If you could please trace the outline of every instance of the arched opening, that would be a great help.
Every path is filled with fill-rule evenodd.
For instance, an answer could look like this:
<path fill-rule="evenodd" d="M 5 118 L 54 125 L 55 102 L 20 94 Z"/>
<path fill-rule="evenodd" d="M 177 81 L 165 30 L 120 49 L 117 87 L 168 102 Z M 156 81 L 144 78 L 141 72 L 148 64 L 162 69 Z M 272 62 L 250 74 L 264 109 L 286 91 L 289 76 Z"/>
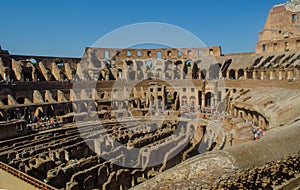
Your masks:
<path fill-rule="evenodd" d="M 136 61 L 137 70 L 138 69 L 142 69 L 143 65 L 143 62 L 141 61 Z"/>
<path fill-rule="evenodd" d="M 281 72 L 281 79 L 284 80 L 287 78 L 286 72 L 287 71 L 283 70 Z"/>
<path fill-rule="evenodd" d="M 246 71 L 247 75 L 247 79 L 253 79 L 253 71 L 249 70 Z"/>
<path fill-rule="evenodd" d="M 205 106 L 207 107 L 211 107 L 213 104 L 212 100 L 213 96 L 213 93 L 211 92 L 207 92 L 205 95 Z"/>
<path fill-rule="evenodd" d="M 187 96 L 182 96 L 181 105 L 182 106 L 187 106 L 188 102 L 187 103 L 187 99 L 188 101 Z"/>
<path fill-rule="evenodd" d="M 207 72 L 206 69 L 203 69 L 201 72 L 201 79 L 204 79 L 202 80 L 206 79 Z"/>
<path fill-rule="evenodd" d="M 177 99 L 177 95 L 178 95 L 176 91 L 175 91 L 173 95 L 173 102 L 171 103 L 175 103 L 176 99 Z"/>
<path fill-rule="evenodd" d="M 135 80 L 135 76 L 136 72 L 134 71 L 130 71 L 129 74 L 129 79 L 131 80 Z"/>
<path fill-rule="evenodd" d="M 150 96 L 150 105 L 152 105 L 152 108 L 155 107 L 155 101 L 154 101 L 155 99 L 154 96 L 151 94 L 151 96 Z M 150 107 L 151 107 L 151 106 Z"/>
<path fill-rule="evenodd" d="M 186 79 L 188 74 L 188 68 L 190 68 L 192 63 L 193 62 L 189 60 L 187 61 L 186 61 L 183 67 L 183 79 Z"/>
<path fill-rule="evenodd" d="M 182 61 L 179 60 L 175 62 L 176 67 L 177 66 L 183 63 L 182 62 Z"/>
<path fill-rule="evenodd" d="M 144 79 L 144 75 L 142 70 L 140 69 L 138 69 L 137 74 L 137 79 L 139 80 L 143 80 Z"/>
<path fill-rule="evenodd" d="M 61 80 L 66 80 L 67 78 L 67 77 L 63 71 L 61 69 L 60 73 L 60 77 L 59 75 L 60 79 Z"/>
<path fill-rule="evenodd" d="M 162 79 L 162 69 L 158 68 L 160 69 L 157 69 L 156 74 L 156 78 L 158 79 Z"/>
<path fill-rule="evenodd" d="M 238 79 L 241 79 L 241 77 L 244 77 L 244 70 L 243 69 L 239 69 L 238 72 Z"/>
<path fill-rule="evenodd" d="M 55 96 L 53 97 L 55 101 L 58 101 L 58 96 L 57 95 L 53 95 Z"/>
<path fill-rule="evenodd" d="M 148 70 L 150 71 L 147 71 L 147 79 L 152 79 L 153 75 L 154 76 L 152 71 Z"/>
<path fill-rule="evenodd" d="M 122 79 L 122 69 L 118 68 L 118 74 L 117 75 L 119 79 Z"/>
<path fill-rule="evenodd" d="M 98 80 L 102 80 L 101 81 L 105 80 L 105 74 L 106 76 L 105 71 L 106 70 L 102 70 L 99 72 L 98 79 Z"/>
<path fill-rule="evenodd" d="M 162 109 L 163 101 L 163 100 L 162 96 L 158 96 L 158 108 L 161 109 Z"/>
<path fill-rule="evenodd" d="M 82 102 L 78 104 L 78 108 L 77 113 L 87 112 L 88 111 L 87 108 L 87 104 L 83 102 Z"/>
<path fill-rule="evenodd" d="M 146 68 L 147 70 L 152 69 L 153 64 L 152 63 L 151 61 L 147 61 L 146 64 Z"/>
<path fill-rule="evenodd" d="M 54 108 L 51 104 L 51 106 L 48 106 L 47 109 L 47 114 L 50 118 L 51 117 L 55 116 Z"/>
<path fill-rule="evenodd" d="M 193 112 L 195 111 L 196 101 L 196 97 L 195 96 L 191 96 L 189 101 L 190 107 L 190 111 Z"/>
<path fill-rule="evenodd" d="M 173 102 L 171 92 L 167 92 L 166 95 L 166 109 L 170 109 Z"/>
<path fill-rule="evenodd" d="M 35 110 L 34 115 L 39 118 L 44 117 L 44 112 L 42 107 L 37 107 Z"/>
<path fill-rule="evenodd" d="M 129 60 L 130 61 L 126 61 L 126 63 L 128 67 L 128 69 L 132 69 L 133 65 L 133 61 Z"/>
<path fill-rule="evenodd" d="M 236 76 L 235 78 L 236 74 L 235 70 L 231 69 L 229 72 L 229 78 L 232 79 L 236 79 Z"/>
<path fill-rule="evenodd" d="M 24 78 L 25 81 L 32 81 L 32 67 L 24 67 L 23 66 L 22 71 Z"/>
<path fill-rule="evenodd" d="M 24 97 L 20 97 L 16 99 L 17 103 L 20 104 L 24 104 L 25 102 L 25 98 Z"/>
<path fill-rule="evenodd" d="M 54 81 L 55 79 L 52 73 L 51 74 L 51 70 L 48 68 L 46 68 L 47 72 L 47 77 L 48 81 Z"/>
<path fill-rule="evenodd" d="M 8 105 L 8 98 L 5 98 L 0 101 L 2 101 L 4 105 Z"/>
<path fill-rule="evenodd" d="M 217 79 L 219 78 L 220 64 L 212 64 L 211 66 L 210 64 L 209 73 L 209 78 L 212 79 Z"/>
<path fill-rule="evenodd" d="M 185 63 L 186 68 L 187 67 L 191 67 L 192 65 L 192 61 L 191 60 L 187 60 Z"/>
<path fill-rule="evenodd" d="M 38 64 L 37 63 L 37 60 L 34 58 L 30 58 L 29 61 L 34 65 Z"/>
<path fill-rule="evenodd" d="M 165 62 L 165 70 L 173 69 L 171 68 L 172 66 L 172 61 L 169 61 L 169 60 Z"/>
<path fill-rule="evenodd" d="M 198 79 L 199 73 L 199 69 L 197 64 L 196 63 L 193 65 L 192 72 L 192 79 Z"/>

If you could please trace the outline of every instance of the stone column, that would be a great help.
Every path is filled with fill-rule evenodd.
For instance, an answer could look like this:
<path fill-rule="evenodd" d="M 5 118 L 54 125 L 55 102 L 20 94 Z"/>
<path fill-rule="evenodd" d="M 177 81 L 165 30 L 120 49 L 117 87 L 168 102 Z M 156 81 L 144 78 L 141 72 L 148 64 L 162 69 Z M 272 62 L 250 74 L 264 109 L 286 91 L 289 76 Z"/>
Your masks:
<path fill-rule="evenodd" d="M 247 80 L 248 78 L 248 71 L 246 70 L 244 70 L 244 79 Z"/>
<path fill-rule="evenodd" d="M 261 71 L 261 80 L 264 80 L 265 78 L 265 71 Z"/>
<path fill-rule="evenodd" d="M 238 111 L 237 108 L 234 107 L 233 110 L 233 116 L 236 117 L 237 117 L 238 113 L 237 115 Z"/>
<path fill-rule="evenodd" d="M 218 92 L 214 93 L 214 107 L 216 108 L 218 101 Z"/>
<path fill-rule="evenodd" d="M 252 121 L 252 116 L 250 110 L 248 113 L 248 120 L 251 121 Z"/>
<path fill-rule="evenodd" d="M 287 77 L 287 79 L 293 79 L 293 70 L 288 70 Z"/>
<path fill-rule="evenodd" d="M 270 78 L 268 79 L 273 80 L 274 80 L 275 76 L 274 78 L 274 71 L 272 69 L 270 72 Z"/>
<path fill-rule="evenodd" d="M 159 108 L 159 101 L 156 95 L 154 102 L 155 100 L 155 109 L 158 110 Z"/>
<path fill-rule="evenodd" d="M 257 79 L 257 71 L 255 70 L 253 70 L 253 79 Z"/>
<path fill-rule="evenodd" d="M 205 92 L 203 90 L 201 96 L 202 98 L 201 107 L 204 107 L 205 105 Z"/>
<path fill-rule="evenodd" d="M 280 70 L 279 73 L 279 80 L 282 80 L 282 70 Z"/>

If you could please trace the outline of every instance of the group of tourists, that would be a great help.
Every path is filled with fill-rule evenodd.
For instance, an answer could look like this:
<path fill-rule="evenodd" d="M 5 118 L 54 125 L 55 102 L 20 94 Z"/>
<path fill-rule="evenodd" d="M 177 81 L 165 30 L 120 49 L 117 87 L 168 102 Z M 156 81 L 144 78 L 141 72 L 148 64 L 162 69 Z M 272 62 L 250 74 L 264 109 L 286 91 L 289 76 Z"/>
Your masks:
<path fill-rule="evenodd" d="M 31 118 L 30 116 L 27 122 L 27 130 L 32 130 L 37 131 L 45 129 L 53 128 L 54 127 L 58 127 L 59 125 L 59 124 L 56 117 L 50 117 L 44 116 L 46 117 L 40 117 L 32 116 Z"/>
<path fill-rule="evenodd" d="M 263 128 L 257 127 L 252 126 L 252 131 L 254 135 L 253 139 L 256 140 L 257 140 L 263 137 L 264 135 L 265 137 L 265 130 Z"/>

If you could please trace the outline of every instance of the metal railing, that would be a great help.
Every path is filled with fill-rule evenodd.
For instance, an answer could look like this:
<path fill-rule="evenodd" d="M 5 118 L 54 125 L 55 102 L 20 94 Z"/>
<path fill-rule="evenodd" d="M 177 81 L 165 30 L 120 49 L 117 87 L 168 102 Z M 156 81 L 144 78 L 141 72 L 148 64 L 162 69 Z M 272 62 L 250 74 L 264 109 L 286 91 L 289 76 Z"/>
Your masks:
<path fill-rule="evenodd" d="M 4 171 L 9 173 L 23 181 L 39 189 L 44 190 L 57 190 L 57 189 L 49 185 L 34 178 L 6 164 L 2 162 L 0 162 L 0 169 L 4 170 Z"/>

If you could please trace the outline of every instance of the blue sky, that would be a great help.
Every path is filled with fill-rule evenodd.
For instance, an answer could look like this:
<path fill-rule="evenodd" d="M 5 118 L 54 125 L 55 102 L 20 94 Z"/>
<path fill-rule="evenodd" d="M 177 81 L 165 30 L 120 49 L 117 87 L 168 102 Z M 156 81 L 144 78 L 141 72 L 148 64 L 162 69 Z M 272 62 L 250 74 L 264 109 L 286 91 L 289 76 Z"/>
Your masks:
<path fill-rule="evenodd" d="M 178 26 L 183 28 L 194 34 L 209 46 L 221 45 L 224 53 L 233 53 L 254 51 L 258 36 L 258 32 L 262 30 L 269 11 L 273 5 L 278 4 L 285 3 L 287 0 L 231 0 L 225 1 L 219 0 L 211 1 L 193 0 L 177 1 L 171 0 L 133 1 L 117 0 L 112 1 L 106 0 L 48 0 L 9 0 L 6 1 L 2 0 L 0 6 L 1 25 L 0 28 L 0 44 L 3 49 L 9 50 L 11 54 L 42 55 L 76 57 L 81 57 L 85 47 L 91 46 L 92 44 L 104 35 L 118 28 L 131 24 L 143 22 L 162 22 Z"/>

